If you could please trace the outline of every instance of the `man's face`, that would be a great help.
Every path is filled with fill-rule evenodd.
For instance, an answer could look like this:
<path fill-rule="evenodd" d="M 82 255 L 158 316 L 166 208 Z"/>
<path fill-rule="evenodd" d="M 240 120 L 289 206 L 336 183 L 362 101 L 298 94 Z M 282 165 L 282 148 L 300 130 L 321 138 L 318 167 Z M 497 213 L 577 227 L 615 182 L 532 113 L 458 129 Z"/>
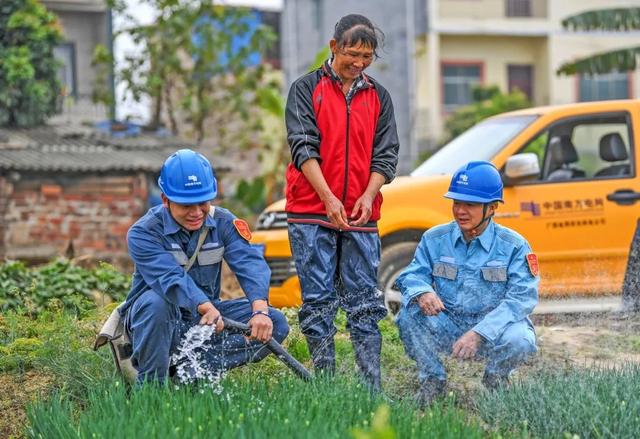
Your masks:
<path fill-rule="evenodd" d="M 199 230 L 203 224 L 206 216 L 209 212 L 211 204 L 209 201 L 203 203 L 188 205 L 179 204 L 169 201 L 164 194 L 162 196 L 163 204 L 170 212 L 175 221 L 186 230 L 191 231 Z"/>
<path fill-rule="evenodd" d="M 483 219 L 483 203 L 473 203 L 458 201 L 454 200 L 452 210 L 454 218 L 463 233 L 468 233 L 478 226 Z M 494 213 L 496 208 L 496 203 L 490 203 L 487 209 L 486 216 L 487 217 Z"/>
<path fill-rule="evenodd" d="M 357 78 L 362 72 L 366 68 L 372 63 L 374 55 L 373 48 L 359 43 L 353 46 L 347 47 L 338 47 L 336 40 L 331 40 L 330 45 L 331 50 L 334 55 L 332 66 L 334 70 L 343 81 L 351 81 Z"/>

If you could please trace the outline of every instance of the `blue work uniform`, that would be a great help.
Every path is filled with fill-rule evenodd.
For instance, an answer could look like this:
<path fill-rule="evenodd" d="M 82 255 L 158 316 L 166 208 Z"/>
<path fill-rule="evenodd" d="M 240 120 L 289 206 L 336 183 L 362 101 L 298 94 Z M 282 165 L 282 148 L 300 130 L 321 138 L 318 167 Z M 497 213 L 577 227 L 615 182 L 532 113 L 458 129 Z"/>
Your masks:
<path fill-rule="evenodd" d="M 193 326 L 198 324 L 201 317 L 196 309 L 201 303 L 210 302 L 219 310 L 222 316 L 245 323 L 251 319 L 251 303 L 256 300 L 268 300 L 270 271 L 262 255 L 239 234 L 233 223 L 235 217 L 226 209 L 216 207 L 213 215 L 207 215 L 203 227 L 198 231 L 190 233 L 181 227 L 172 217 L 168 209 L 160 205 L 152 208 L 130 228 L 127 237 L 129 253 L 135 265 L 131 290 L 121 311 L 132 340 L 132 361 L 138 372 L 138 383 L 153 378 L 163 381 L 169 372 L 170 356 L 175 353 L 181 337 Z M 218 371 L 232 368 L 253 361 L 258 361 L 268 354 L 266 347 L 259 342 L 247 342 L 243 336 L 224 332 L 212 337 L 211 344 L 202 354 L 210 369 Z M 220 300 L 221 269 L 223 258 L 236 275 L 247 298 L 224 301 Z M 285 338 L 289 330 L 286 318 L 277 310 L 270 308 L 269 313 L 273 323 L 273 337 L 280 342 Z M 205 225 L 210 230 L 190 270 L 186 273 L 185 266 L 195 251 Z"/>
<path fill-rule="evenodd" d="M 491 221 L 481 235 L 467 243 L 455 221 L 435 227 L 424 233 L 412 261 L 396 281 L 402 292 L 402 308 L 396 320 L 407 354 L 418 363 L 420 380 L 446 380 L 446 374 L 438 353 L 451 353 L 453 343 L 471 329 L 484 339 L 477 354 L 487 359 L 485 374 L 505 377 L 529 355 L 537 351 L 533 325 L 528 317 L 537 303 L 539 278 L 536 268 L 530 268 L 527 257 L 531 250 L 526 240 L 513 231 Z M 415 301 L 422 293 L 436 293 L 446 309 L 435 316 L 426 316 Z"/>

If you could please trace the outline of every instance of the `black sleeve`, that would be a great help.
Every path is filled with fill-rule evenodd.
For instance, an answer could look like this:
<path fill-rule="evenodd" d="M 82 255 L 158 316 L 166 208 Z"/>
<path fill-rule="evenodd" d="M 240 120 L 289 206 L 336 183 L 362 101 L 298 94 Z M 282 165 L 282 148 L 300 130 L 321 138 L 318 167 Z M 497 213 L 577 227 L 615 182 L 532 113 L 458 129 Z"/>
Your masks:
<path fill-rule="evenodd" d="M 398 160 L 399 142 L 392 100 L 386 89 L 377 84 L 376 87 L 381 104 L 380 113 L 377 124 L 373 147 L 373 153 L 370 170 L 379 173 L 385 177 L 386 183 L 390 183 L 395 177 Z"/>
<path fill-rule="evenodd" d="M 287 131 L 287 139 L 291 150 L 292 162 L 296 169 L 300 170 L 303 163 L 309 159 L 313 158 L 321 162 L 319 151 L 320 139 L 320 134 L 316 123 L 312 100 L 316 74 L 313 72 L 302 77 L 295 81 L 292 85 L 289 92 L 285 112 L 285 119 Z"/>

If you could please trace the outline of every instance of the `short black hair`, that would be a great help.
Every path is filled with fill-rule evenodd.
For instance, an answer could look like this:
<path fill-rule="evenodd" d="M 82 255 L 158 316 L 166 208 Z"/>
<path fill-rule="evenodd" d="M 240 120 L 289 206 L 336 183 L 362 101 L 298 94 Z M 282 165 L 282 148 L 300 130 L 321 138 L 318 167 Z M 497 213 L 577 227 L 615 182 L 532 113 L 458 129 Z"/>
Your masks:
<path fill-rule="evenodd" d="M 360 43 L 373 49 L 375 57 L 378 58 L 377 48 L 383 45 L 384 41 L 384 33 L 365 16 L 358 14 L 350 14 L 343 17 L 336 23 L 333 37 L 336 41 L 339 48 L 355 46 Z"/>

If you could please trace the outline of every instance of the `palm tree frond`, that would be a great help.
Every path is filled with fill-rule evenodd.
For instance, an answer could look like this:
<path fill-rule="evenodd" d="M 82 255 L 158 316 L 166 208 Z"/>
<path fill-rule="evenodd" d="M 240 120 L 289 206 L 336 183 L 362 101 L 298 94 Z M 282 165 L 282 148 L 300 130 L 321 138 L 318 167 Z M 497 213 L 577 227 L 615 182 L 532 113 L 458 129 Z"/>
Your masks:
<path fill-rule="evenodd" d="M 630 8 L 617 8 L 611 9 L 593 10 L 568 17 L 562 21 L 562 26 L 566 29 L 570 29 L 576 31 L 590 31 L 594 30 L 611 31 L 621 31 L 640 30 L 640 8 L 636 7 Z"/>
<path fill-rule="evenodd" d="M 618 71 L 627 71 L 636 69 L 640 55 L 640 45 L 639 47 L 627 48 L 609 52 L 602 53 L 565 63 L 558 68 L 556 74 L 572 75 L 577 73 L 596 74 L 603 74 Z"/>

